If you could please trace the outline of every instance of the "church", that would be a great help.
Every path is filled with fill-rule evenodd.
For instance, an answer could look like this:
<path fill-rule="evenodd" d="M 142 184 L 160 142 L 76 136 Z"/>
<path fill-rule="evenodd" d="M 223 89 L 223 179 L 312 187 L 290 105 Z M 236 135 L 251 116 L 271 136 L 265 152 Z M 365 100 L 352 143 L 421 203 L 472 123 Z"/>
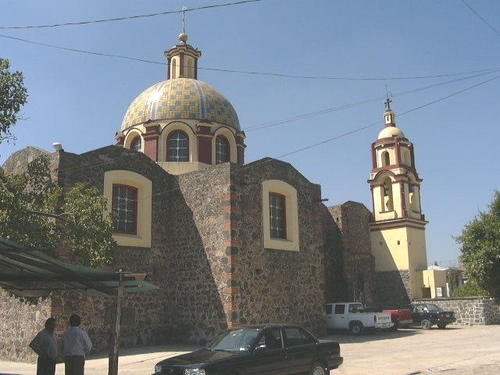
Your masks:
<path fill-rule="evenodd" d="M 335 301 L 356 300 L 371 305 L 402 305 L 424 294 L 422 271 L 427 268 L 425 240 L 425 218 L 421 209 L 420 186 L 422 180 L 416 171 L 414 147 L 397 126 L 389 100 L 384 115 L 385 126 L 372 146 L 372 168 L 369 181 L 373 203 L 372 211 L 360 203 L 350 202 L 328 208 L 323 202 L 320 185 L 310 181 L 288 163 L 268 157 L 245 164 L 245 135 L 233 105 L 212 86 L 198 79 L 198 62 L 202 52 L 188 44 L 188 36 L 182 33 L 177 44 L 165 53 L 168 78 L 146 89 L 133 100 L 126 112 L 114 145 L 79 154 L 68 152 L 59 145 L 53 154 L 29 147 L 12 155 L 3 166 L 7 173 L 14 173 L 40 153 L 51 157 L 57 183 L 66 189 L 79 182 L 97 187 L 108 200 L 108 209 L 116 214 L 114 238 L 118 245 L 117 263 L 112 268 L 147 273 L 147 279 L 159 289 L 144 295 L 128 296 L 123 308 L 122 329 L 123 345 L 128 346 L 185 341 L 202 343 L 226 328 L 270 322 L 294 322 L 320 333 L 324 330 L 324 303 Z M 46 315 L 62 319 L 73 313 L 79 313 L 98 350 L 106 349 L 110 327 L 107 323 L 112 310 L 104 299 L 65 292 L 54 292 L 39 304 L 38 325 Z M 11 299 L 2 293 L 0 299 Z"/>

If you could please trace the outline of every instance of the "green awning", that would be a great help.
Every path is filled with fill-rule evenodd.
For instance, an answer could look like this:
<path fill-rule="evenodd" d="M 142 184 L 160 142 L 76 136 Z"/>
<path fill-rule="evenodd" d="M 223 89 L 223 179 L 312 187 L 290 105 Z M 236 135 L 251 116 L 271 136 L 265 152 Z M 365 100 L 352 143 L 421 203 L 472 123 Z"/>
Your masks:
<path fill-rule="evenodd" d="M 66 263 L 39 250 L 27 247 L 2 238 L 0 238 L 0 286 L 16 295 L 27 297 L 36 297 L 48 295 L 51 291 L 64 290 L 80 290 L 92 294 L 98 294 L 108 296 L 117 296 L 117 290 L 121 284 L 125 293 L 142 293 L 157 289 L 153 284 L 143 281 L 145 274 L 126 272 L 117 272 Z"/>

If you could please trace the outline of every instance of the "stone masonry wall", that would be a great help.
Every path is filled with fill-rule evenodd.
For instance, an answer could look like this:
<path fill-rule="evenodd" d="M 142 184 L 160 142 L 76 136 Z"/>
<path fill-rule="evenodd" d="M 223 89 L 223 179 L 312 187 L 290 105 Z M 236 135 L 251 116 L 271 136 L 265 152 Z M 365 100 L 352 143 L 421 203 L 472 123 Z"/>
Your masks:
<path fill-rule="evenodd" d="M 481 325 L 500 324 L 500 315 L 499 317 L 500 306 L 493 299 L 485 297 L 471 297 L 467 298 L 425 299 L 418 299 L 417 302 L 424 302 L 436 304 L 446 310 L 451 310 L 455 312 L 456 324 L 469 325 Z"/>
<path fill-rule="evenodd" d="M 234 203 L 239 209 L 239 220 L 235 221 L 232 230 L 234 237 L 241 244 L 237 262 L 233 265 L 236 276 L 235 285 L 238 289 L 237 305 L 238 309 L 238 319 L 240 324 L 282 323 L 295 323 L 303 325 L 317 332 L 322 332 L 325 328 L 323 315 L 326 292 L 325 266 L 326 262 L 325 245 L 322 216 L 318 214 L 324 206 L 320 201 L 321 196 L 320 187 L 311 183 L 287 163 L 266 158 L 242 167 L 235 167 L 234 183 L 238 201 Z M 291 251 L 268 249 L 263 247 L 262 216 L 262 182 L 271 179 L 282 180 L 297 189 L 300 251 Z"/>
<path fill-rule="evenodd" d="M 50 299 L 41 299 L 30 301 L 25 301 L 17 297 L 12 296 L 2 289 L 0 289 L 0 359 L 16 359 L 22 361 L 31 361 L 35 360 L 36 356 L 32 350 L 28 346 L 31 341 L 40 330 L 44 328 L 44 324 L 47 318 L 51 316 Z"/>
<path fill-rule="evenodd" d="M 391 308 L 404 307 L 409 305 L 411 298 L 409 284 L 410 286 L 410 276 L 408 271 L 387 271 L 385 272 L 376 272 L 375 275 L 377 288 L 376 297 L 376 304 L 383 308 Z"/>
<path fill-rule="evenodd" d="M 357 202 L 349 201 L 337 206 L 329 207 L 329 211 L 332 216 L 339 227 L 341 234 L 343 253 L 344 271 L 344 275 L 347 285 L 347 299 L 350 301 L 360 301 L 367 305 L 373 305 L 375 302 L 376 283 L 374 273 L 374 259 L 371 253 L 371 245 L 369 233 L 369 224 L 372 218 L 371 212 L 362 204 Z"/>

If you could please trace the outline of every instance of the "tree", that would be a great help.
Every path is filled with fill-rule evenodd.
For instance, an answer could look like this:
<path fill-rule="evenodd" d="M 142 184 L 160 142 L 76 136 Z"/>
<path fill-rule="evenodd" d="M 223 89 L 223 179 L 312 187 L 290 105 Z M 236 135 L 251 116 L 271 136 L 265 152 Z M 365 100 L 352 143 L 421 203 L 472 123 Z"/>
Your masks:
<path fill-rule="evenodd" d="M 80 183 L 75 185 L 63 194 L 63 189 L 52 180 L 50 172 L 49 161 L 46 157 L 40 157 L 28 164 L 26 172 L 15 175 L 6 175 L 0 167 L 0 236 L 25 245 L 49 250 L 53 250 L 62 245 L 68 247 L 74 257 L 78 259 L 81 264 L 92 266 L 110 264 L 113 260 L 113 256 L 116 244 L 112 237 L 112 224 L 110 216 L 105 214 L 106 210 L 106 200 L 97 190 Z"/>
<path fill-rule="evenodd" d="M 493 201 L 486 212 L 480 212 L 479 216 L 466 225 L 461 236 L 457 238 L 457 242 L 461 244 L 461 260 L 468 276 L 476 282 L 479 287 L 484 289 L 496 298 L 500 298 L 500 192 L 496 190 Z"/>
<path fill-rule="evenodd" d="M 10 64 L 9 60 L 0 58 L 0 144 L 3 139 L 13 138 L 10 131 L 11 127 L 19 120 L 18 114 L 22 107 L 27 102 L 27 91 L 24 85 L 23 73 L 17 71 L 13 72 L 9 71 Z"/>

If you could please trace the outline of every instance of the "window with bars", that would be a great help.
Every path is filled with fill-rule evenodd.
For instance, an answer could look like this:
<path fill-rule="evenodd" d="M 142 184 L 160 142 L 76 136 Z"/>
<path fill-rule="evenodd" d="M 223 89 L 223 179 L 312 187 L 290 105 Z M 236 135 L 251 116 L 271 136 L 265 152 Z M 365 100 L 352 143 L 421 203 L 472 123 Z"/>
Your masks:
<path fill-rule="evenodd" d="M 189 137 L 185 132 L 181 131 L 175 131 L 168 135 L 167 142 L 167 161 L 178 162 L 189 162 Z"/>
<path fill-rule="evenodd" d="M 275 193 L 269 193 L 269 202 L 270 224 L 270 237 L 278 239 L 287 239 L 286 214 L 286 197 L 283 195 Z"/>
<path fill-rule="evenodd" d="M 132 141 L 130 145 L 130 149 L 133 150 L 137 151 L 141 151 L 142 141 L 140 136 L 136 136 Z"/>
<path fill-rule="evenodd" d="M 229 142 L 226 137 L 219 135 L 216 139 L 216 164 L 224 163 L 230 161 L 230 147 Z"/>
<path fill-rule="evenodd" d="M 120 233 L 131 234 L 137 234 L 137 216 L 138 190 L 134 187 L 126 185 L 117 184 L 113 184 L 112 199 L 112 210 L 115 216 L 115 231 Z"/>

